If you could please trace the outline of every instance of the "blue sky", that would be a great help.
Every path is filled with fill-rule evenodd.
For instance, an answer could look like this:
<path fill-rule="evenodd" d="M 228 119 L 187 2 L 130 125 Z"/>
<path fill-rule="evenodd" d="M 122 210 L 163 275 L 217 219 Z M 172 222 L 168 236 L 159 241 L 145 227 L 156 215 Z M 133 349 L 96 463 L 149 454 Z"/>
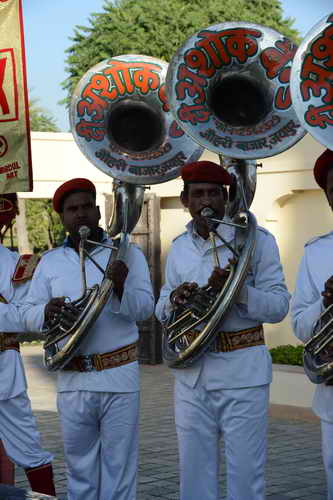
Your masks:
<path fill-rule="evenodd" d="M 55 119 L 58 126 L 62 131 L 69 131 L 69 123 L 66 108 L 57 103 L 66 96 L 61 87 L 61 83 L 67 76 L 65 69 L 65 51 L 71 44 L 69 37 L 73 36 L 75 25 L 89 26 L 88 18 L 92 12 L 102 12 L 103 0 L 23 0 L 28 83 L 31 97 L 39 99 L 38 104 L 51 114 Z M 286 16 L 295 18 L 295 26 L 303 36 L 321 19 L 333 9 L 332 0 L 282 0 L 282 5 Z"/>

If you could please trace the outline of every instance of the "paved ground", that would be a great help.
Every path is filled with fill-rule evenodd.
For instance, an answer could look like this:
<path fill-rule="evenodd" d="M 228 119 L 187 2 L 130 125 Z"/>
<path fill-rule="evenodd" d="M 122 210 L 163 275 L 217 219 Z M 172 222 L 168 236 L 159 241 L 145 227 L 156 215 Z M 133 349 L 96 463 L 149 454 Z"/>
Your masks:
<path fill-rule="evenodd" d="M 165 365 L 150 366 L 142 364 L 142 390 L 141 435 L 138 500 L 146 500 L 159 498 L 165 500 L 178 500 L 178 472 L 176 439 L 173 421 L 172 398 L 173 376 Z M 267 500 L 322 500 L 326 499 L 324 475 L 320 452 L 320 431 L 318 423 L 314 421 L 300 421 L 271 418 L 269 432 L 269 454 L 267 472 Z M 55 458 L 54 463 L 56 484 L 58 496 L 61 500 L 66 500 L 66 487 L 65 468 L 59 424 L 55 406 L 55 386 L 54 375 L 47 372 L 42 365 L 41 346 L 28 346 L 23 348 L 23 353 L 29 385 L 29 392 L 35 414 L 37 418 L 45 447 L 54 453 Z M 17 468 L 16 475 L 16 485 L 20 488 L 26 488 L 27 484 L 24 473 Z M 223 464 L 221 472 L 221 498 L 225 498 L 225 477 Z"/>

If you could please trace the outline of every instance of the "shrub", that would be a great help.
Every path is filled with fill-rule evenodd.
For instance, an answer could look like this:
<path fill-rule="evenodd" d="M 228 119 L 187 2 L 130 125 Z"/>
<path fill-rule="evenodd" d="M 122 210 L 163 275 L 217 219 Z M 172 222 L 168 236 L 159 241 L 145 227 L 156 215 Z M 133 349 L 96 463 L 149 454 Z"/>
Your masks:
<path fill-rule="evenodd" d="M 283 346 L 278 346 L 274 348 L 270 349 L 270 355 L 271 353 L 273 363 L 282 364 L 287 364 L 292 365 L 303 366 L 303 354 L 304 346 L 302 345 L 295 346 L 291 345 L 281 345 Z"/>

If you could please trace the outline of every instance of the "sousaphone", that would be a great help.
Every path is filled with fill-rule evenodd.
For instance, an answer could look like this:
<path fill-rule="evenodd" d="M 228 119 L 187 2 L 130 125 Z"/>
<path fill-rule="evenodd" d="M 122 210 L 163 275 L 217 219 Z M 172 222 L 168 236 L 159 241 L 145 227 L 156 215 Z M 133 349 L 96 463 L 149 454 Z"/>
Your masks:
<path fill-rule="evenodd" d="M 293 105 L 299 120 L 304 128 L 319 142 L 331 150 L 333 147 L 333 11 L 313 26 L 313 27 L 307 34 L 297 50 L 292 67 L 291 78 L 291 92 Z"/>
<path fill-rule="evenodd" d="M 302 125 L 316 140 L 329 149 L 333 150 L 333 11 L 317 22 L 306 35 L 295 56 L 292 68 L 291 79 L 291 89 L 294 108 Z M 315 384 L 333 382 L 333 306 L 331 305 L 321 314 L 313 328 L 312 337 L 305 345 L 303 359 L 305 372 L 310 380 Z"/>
<path fill-rule="evenodd" d="M 214 341 L 217 328 L 232 306 L 243 284 L 255 245 L 256 219 L 249 209 L 254 195 L 256 183 L 256 159 L 268 157 L 281 153 L 291 147 L 304 136 L 305 132 L 292 105 L 290 90 L 290 74 L 292 64 L 297 48 L 293 42 L 274 30 L 260 25 L 243 22 L 230 22 L 207 27 L 192 36 L 180 47 L 171 61 L 167 72 L 166 85 L 169 104 L 175 119 L 184 132 L 205 148 L 221 156 L 223 165 L 237 177 L 237 192 L 228 208 L 229 222 L 236 227 L 235 245 L 232 249 L 236 264 L 230 267 L 230 278 L 220 293 L 216 294 L 207 285 L 192 295 L 187 307 L 174 310 L 164 330 L 163 355 L 170 367 L 179 368 L 190 366 L 206 352 Z M 192 331 L 197 329 L 197 335 L 191 338 Z M 214 216 L 207 217 L 213 220 Z"/>
<path fill-rule="evenodd" d="M 169 109 L 165 91 L 165 78 L 168 65 L 161 60 L 143 55 L 127 54 L 108 59 L 94 66 L 82 77 L 73 94 L 70 107 L 70 118 L 72 134 L 81 151 L 93 165 L 114 179 L 114 200 L 112 216 L 108 231 L 110 237 L 121 236 L 110 247 L 110 256 L 108 267 L 116 259 L 125 258 L 131 232 L 139 219 L 144 199 L 145 186 L 168 181 L 178 176 L 181 168 L 186 162 L 198 160 L 202 152 L 202 147 L 190 139 L 176 123 Z M 85 274 L 84 261 L 88 256 L 85 245 L 90 242 L 88 228 L 83 227 L 80 231 L 81 236 L 80 253 L 82 281 L 82 292 L 80 297 L 69 299 L 68 308 L 74 307 L 80 313 L 71 328 L 65 328 L 61 316 L 48 326 L 46 333 L 47 339 L 44 345 L 45 354 L 44 359 L 46 367 L 50 370 L 57 370 L 63 368 L 77 352 L 112 293 L 112 281 L 105 276 L 106 269 L 102 281 L 91 287 L 87 287 Z M 99 241 L 93 244 L 100 245 Z"/>

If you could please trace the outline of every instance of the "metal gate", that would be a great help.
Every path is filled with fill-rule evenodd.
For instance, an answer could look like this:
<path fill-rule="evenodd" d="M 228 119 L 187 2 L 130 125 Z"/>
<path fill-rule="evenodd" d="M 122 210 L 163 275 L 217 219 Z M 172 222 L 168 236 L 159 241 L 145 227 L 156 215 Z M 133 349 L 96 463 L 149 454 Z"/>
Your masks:
<path fill-rule="evenodd" d="M 161 252 L 160 235 L 160 198 L 152 193 L 145 193 L 145 199 L 140 218 L 132 234 L 131 240 L 139 246 L 143 252 L 147 260 L 150 272 L 155 298 L 156 301 L 159 296 L 161 284 L 161 267 L 160 256 Z M 145 364 L 157 364 L 162 362 L 162 327 L 154 315 L 146 321 L 138 322 L 139 332 L 139 362 Z M 112 204 L 112 196 L 106 195 L 106 220 L 109 220 Z"/>
<path fill-rule="evenodd" d="M 161 284 L 160 243 L 160 198 L 153 194 L 145 194 L 145 200 L 140 218 L 135 228 L 132 233 L 132 241 L 136 243 L 142 250 L 147 260 L 150 272 L 155 298 L 157 300 L 159 296 Z M 140 363 L 151 364 L 157 364 L 162 362 L 161 338 L 162 338 L 161 326 L 157 319 L 153 316 L 147 320 L 138 323 L 139 329 L 139 359 Z"/>

